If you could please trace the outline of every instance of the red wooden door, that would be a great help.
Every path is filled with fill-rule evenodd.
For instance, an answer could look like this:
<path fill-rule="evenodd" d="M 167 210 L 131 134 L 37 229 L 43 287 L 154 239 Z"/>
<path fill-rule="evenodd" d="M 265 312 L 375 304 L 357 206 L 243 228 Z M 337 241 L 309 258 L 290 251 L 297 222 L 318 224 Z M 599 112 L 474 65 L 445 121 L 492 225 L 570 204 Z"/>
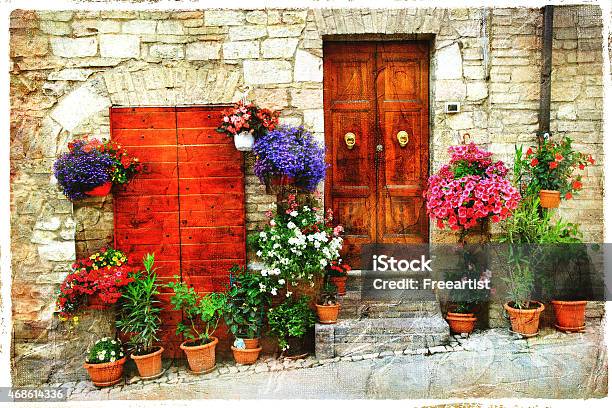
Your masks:
<path fill-rule="evenodd" d="M 242 155 L 234 147 L 231 139 L 214 131 L 220 120 L 222 107 L 217 106 L 176 108 L 111 108 L 111 137 L 123 145 L 143 162 L 144 169 L 127 187 L 114 195 L 115 220 L 115 246 L 128 254 L 133 266 L 141 266 L 142 256 L 150 251 L 155 253 L 157 272 L 163 284 L 177 277 L 191 285 L 200 293 L 223 290 L 229 281 L 228 269 L 234 264 L 244 265 L 246 256 L 245 241 L 244 175 Z M 176 324 L 181 318 L 180 312 L 172 311 L 169 303 L 170 289 L 163 288 L 161 298 L 163 305 L 161 337 L 167 356 L 182 356 L 178 346 L 183 339 L 174 334 Z"/>
<path fill-rule="evenodd" d="M 422 192 L 426 185 L 429 158 L 428 103 L 429 48 L 426 42 L 346 43 L 333 42 L 324 44 L 324 99 L 327 160 L 331 167 L 326 180 L 326 207 L 334 209 L 335 220 L 346 227 L 344 257 L 354 266 L 358 265 L 361 245 L 368 243 L 412 243 L 428 241 L 428 224 Z M 354 146 L 349 146 L 354 137 Z"/>

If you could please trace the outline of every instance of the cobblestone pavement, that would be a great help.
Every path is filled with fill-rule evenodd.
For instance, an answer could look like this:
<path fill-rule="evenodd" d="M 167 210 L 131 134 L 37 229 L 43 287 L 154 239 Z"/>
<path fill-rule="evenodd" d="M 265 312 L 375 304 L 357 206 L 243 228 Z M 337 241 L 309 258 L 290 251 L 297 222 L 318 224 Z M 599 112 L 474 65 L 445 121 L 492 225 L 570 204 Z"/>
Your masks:
<path fill-rule="evenodd" d="M 265 398 L 403 398 L 502 397 L 575 398 L 602 397 L 607 395 L 607 354 L 602 326 L 589 326 L 584 333 L 572 334 L 561 333 L 548 329 L 532 339 L 519 338 L 504 329 L 495 329 L 477 332 L 468 337 L 453 336 L 450 345 L 399 352 L 385 352 L 321 360 L 310 357 L 298 360 L 280 360 L 264 356 L 253 366 L 242 366 L 227 362 L 219 363 L 216 370 L 209 374 L 199 376 L 191 374 L 184 368 L 170 367 L 159 379 L 145 382 L 136 377 L 128 379 L 123 384 L 99 390 L 88 381 L 61 384 L 69 390 L 69 400 L 144 399 Z"/>

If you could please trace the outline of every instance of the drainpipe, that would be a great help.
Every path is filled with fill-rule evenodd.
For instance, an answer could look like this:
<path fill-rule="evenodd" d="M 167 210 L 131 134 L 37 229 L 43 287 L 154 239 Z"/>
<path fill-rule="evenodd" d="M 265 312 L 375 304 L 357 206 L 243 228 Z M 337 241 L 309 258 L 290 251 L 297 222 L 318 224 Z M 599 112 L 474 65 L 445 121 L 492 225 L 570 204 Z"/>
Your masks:
<path fill-rule="evenodd" d="M 544 7 L 543 14 L 542 52 L 541 53 L 542 60 L 540 86 L 539 129 L 537 135 L 539 141 L 544 140 L 550 136 L 550 114 L 551 92 L 552 49 L 553 20 L 554 6 L 548 5 Z"/>

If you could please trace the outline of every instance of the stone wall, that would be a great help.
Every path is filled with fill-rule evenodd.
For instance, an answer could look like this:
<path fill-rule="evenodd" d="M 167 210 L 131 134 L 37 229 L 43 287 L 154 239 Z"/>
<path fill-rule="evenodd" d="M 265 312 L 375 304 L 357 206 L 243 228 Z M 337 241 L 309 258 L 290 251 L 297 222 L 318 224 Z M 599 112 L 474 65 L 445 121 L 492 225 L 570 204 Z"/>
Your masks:
<path fill-rule="evenodd" d="M 373 39 L 427 39 L 431 41 L 431 168 L 436 171 L 446 158 L 446 149 L 468 131 L 473 141 L 486 145 L 503 159 L 512 160 L 514 143 L 533 143 L 537 123 L 541 22 L 540 9 L 373 9 L 319 10 L 220 10 L 161 12 L 64 11 L 54 12 L 16 11 L 11 15 L 11 221 L 15 358 L 19 358 L 19 369 L 12 374 L 18 383 L 36 381 L 21 374 L 32 367 L 44 382 L 50 375 L 72 375 L 85 351 L 77 337 L 53 328 L 54 294 L 74 259 L 99 248 L 112 237 L 112 197 L 72 205 L 59 192 L 51 173 L 52 162 L 72 138 L 87 134 L 109 137 L 109 106 L 183 105 L 233 102 L 250 87 L 249 99 L 281 111 L 281 122 L 306 126 L 323 141 L 322 40 Z M 572 134 L 600 163 L 589 169 L 585 184 L 587 190 L 578 200 L 564 203 L 561 213 L 574 221 L 590 220 L 582 226 L 588 239 L 603 238 L 601 169 L 602 158 L 601 41 L 601 16 L 583 17 L 595 7 L 557 7 L 553 88 L 553 132 Z M 263 213 L 273 201 L 247 166 L 247 229 L 254 230 L 264 221 Z M 49 343 L 71 354 L 74 365 L 59 374 L 49 363 Z M 457 114 L 444 114 L 445 101 L 460 101 L 463 109 Z M 455 236 L 432 229 L 431 241 L 456 241 Z M 109 318 L 93 316 L 95 322 Z"/>

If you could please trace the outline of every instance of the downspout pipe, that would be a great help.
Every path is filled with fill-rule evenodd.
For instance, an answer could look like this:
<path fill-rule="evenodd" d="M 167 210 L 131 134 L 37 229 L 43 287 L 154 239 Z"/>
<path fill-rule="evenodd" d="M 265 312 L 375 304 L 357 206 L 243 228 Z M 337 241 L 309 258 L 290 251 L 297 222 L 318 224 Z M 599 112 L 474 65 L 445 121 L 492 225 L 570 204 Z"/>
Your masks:
<path fill-rule="evenodd" d="M 553 23 L 554 5 L 546 5 L 543 10 L 543 22 L 542 43 L 541 56 L 542 64 L 541 68 L 540 89 L 539 127 L 537 135 L 539 141 L 547 139 L 550 135 L 550 116 L 551 94 L 552 49 Z"/>

